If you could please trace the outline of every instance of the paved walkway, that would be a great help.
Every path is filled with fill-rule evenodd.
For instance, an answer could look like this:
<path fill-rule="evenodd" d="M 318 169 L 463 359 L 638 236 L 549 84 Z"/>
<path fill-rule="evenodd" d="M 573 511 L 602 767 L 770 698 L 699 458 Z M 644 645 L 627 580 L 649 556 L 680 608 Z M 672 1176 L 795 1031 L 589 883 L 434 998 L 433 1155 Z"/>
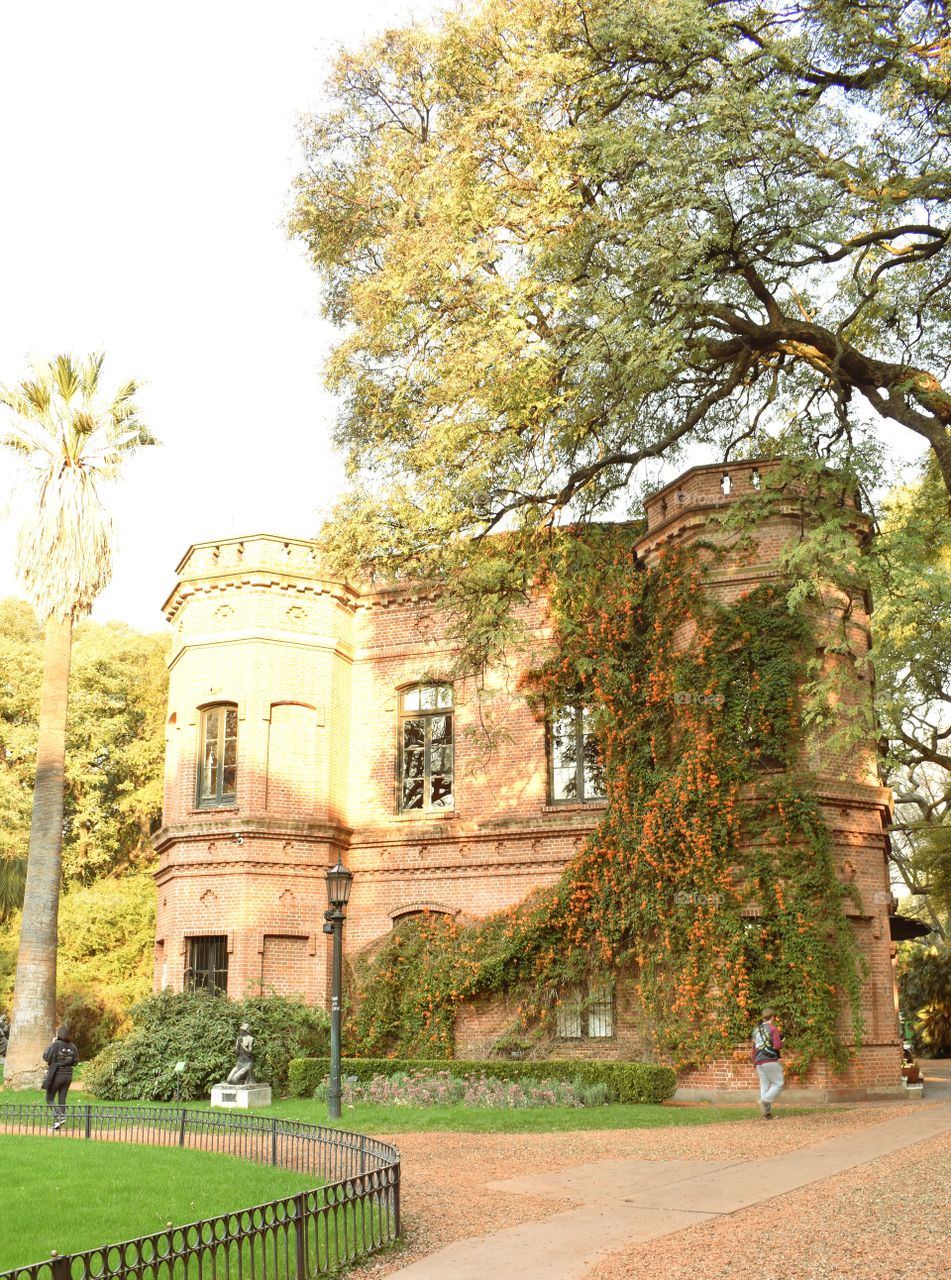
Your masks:
<path fill-rule="evenodd" d="M 459 1241 L 392 1274 L 412 1280 L 581 1280 L 600 1258 L 634 1243 L 664 1236 L 717 1216 L 731 1214 L 951 1131 L 951 1074 L 925 1071 L 927 1097 L 918 1112 L 889 1120 L 884 1107 L 882 1123 L 797 1151 L 753 1161 L 672 1161 L 608 1160 L 555 1172 L 488 1183 L 490 1189 L 515 1194 L 548 1195 L 578 1202 L 575 1207 L 540 1220 L 479 1237 Z"/>

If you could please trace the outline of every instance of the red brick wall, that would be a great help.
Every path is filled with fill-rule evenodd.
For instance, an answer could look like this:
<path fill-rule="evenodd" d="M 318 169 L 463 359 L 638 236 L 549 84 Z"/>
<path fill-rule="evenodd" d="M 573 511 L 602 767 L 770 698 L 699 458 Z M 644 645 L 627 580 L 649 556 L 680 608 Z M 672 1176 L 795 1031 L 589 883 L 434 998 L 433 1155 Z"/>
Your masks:
<path fill-rule="evenodd" d="M 454 656 L 434 601 L 394 591 L 363 591 L 325 578 L 309 543 L 261 536 L 193 547 L 179 566 L 180 581 L 165 606 L 176 636 L 171 661 L 164 824 L 158 836 L 156 985 L 182 986 L 187 935 L 225 933 L 229 938 L 229 993 L 235 997 L 264 985 L 326 1001 L 330 942 L 323 933 L 324 869 L 343 854 L 356 875 L 344 937 L 347 951 L 360 950 L 390 930 L 394 917 L 427 904 L 470 919 L 519 902 L 535 890 L 554 883 L 596 821 L 600 805 L 548 805 L 544 726 L 519 693 L 519 678 L 552 636 L 542 601 L 523 612 L 528 644 L 504 666 L 489 672 L 482 692 L 464 680 L 454 684 L 456 760 L 455 805 L 451 811 L 398 813 L 396 788 L 400 688 L 413 682 L 447 677 Z M 862 999 L 870 1040 L 854 1071 L 893 1079 L 897 1031 L 887 920 L 889 898 L 882 817 L 889 799 L 877 784 L 871 752 L 835 753 L 822 741 L 809 746 L 811 764 L 824 772 L 824 801 L 832 827 L 841 871 L 860 897 L 854 920 L 871 968 Z M 648 502 L 648 531 L 637 545 L 640 559 L 650 565 L 664 545 L 707 539 L 730 543 L 711 519 L 728 500 L 719 489 L 723 468 L 700 468 Z M 238 706 L 238 784 L 235 804 L 215 810 L 196 807 L 201 707 L 229 701 Z M 790 509 L 763 522 L 743 558 L 731 553 L 711 570 L 711 591 L 727 601 L 776 574 L 776 558 L 787 539 L 800 536 L 799 511 Z M 635 1026 L 621 992 L 612 1042 L 549 1046 L 552 1052 L 624 1057 L 643 1053 L 644 1029 Z M 469 1008 L 458 1023 L 458 1052 L 480 1052 L 504 1031 L 506 1010 Z M 868 647 L 868 619 L 853 601 L 852 630 L 859 657 Z M 752 464 L 736 464 L 732 498 L 748 488 Z M 489 713 L 499 742 L 487 752 L 477 730 Z M 709 1078 L 729 1082 L 735 1076 L 711 1066 Z M 864 536 L 863 516 L 855 515 L 856 537 Z M 845 603 L 829 597 L 830 617 Z"/>

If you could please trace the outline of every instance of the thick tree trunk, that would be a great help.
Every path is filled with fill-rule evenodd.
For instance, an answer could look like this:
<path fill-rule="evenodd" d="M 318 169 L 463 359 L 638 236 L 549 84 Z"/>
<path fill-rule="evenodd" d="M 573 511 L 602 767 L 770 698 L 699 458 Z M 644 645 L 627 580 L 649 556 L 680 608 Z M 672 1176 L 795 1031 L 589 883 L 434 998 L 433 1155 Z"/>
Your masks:
<path fill-rule="evenodd" d="M 5 1065 L 4 1084 L 5 1088 L 37 1088 L 44 1069 L 41 1055 L 55 1033 L 56 958 L 63 827 L 65 739 L 72 623 L 51 619 L 47 622 L 32 819 L 22 927 L 17 963 L 9 1045 Z"/>

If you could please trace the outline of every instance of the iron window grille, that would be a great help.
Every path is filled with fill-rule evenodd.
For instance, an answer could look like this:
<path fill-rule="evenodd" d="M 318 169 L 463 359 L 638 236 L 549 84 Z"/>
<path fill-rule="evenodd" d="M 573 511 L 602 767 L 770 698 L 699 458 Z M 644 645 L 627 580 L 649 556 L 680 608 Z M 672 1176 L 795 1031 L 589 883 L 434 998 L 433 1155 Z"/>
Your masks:
<path fill-rule="evenodd" d="M 451 810 L 454 806 L 453 688 L 449 683 L 419 683 L 403 690 L 400 695 L 399 752 L 399 811 Z"/>
<path fill-rule="evenodd" d="M 599 741 L 593 729 L 591 710 L 587 707 L 568 705 L 560 708 L 553 714 L 549 726 L 549 789 L 552 803 L 585 802 L 604 799 L 606 795 L 604 772 Z"/>
<path fill-rule="evenodd" d="M 235 704 L 222 704 L 204 709 L 201 721 L 201 752 L 199 764 L 198 793 L 198 807 L 215 807 L 233 804 L 236 799 L 238 710 Z"/>
<path fill-rule="evenodd" d="M 185 974 L 185 985 L 188 990 L 206 989 L 212 995 L 227 995 L 228 965 L 227 936 L 223 935 L 215 936 L 198 936 L 187 939 L 187 960 Z"/>
<path fill-rule="evenodd" d="M 565 994 L 556 1008 L 556 1035 L 563 1039 L 592 1039 L 611 1038 L 614 1034 L 614 995 L 612 985 L 608 980 L 590 984 L 586 994 L 578 989 Z"/>

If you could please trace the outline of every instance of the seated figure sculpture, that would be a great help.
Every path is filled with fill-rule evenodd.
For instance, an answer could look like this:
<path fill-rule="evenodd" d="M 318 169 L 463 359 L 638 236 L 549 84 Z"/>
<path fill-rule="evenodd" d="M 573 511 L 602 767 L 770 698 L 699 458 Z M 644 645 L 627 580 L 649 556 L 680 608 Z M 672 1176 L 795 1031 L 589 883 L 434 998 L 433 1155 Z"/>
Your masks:
<path fill-rule="evenodd" d="M 248 1023 L 242 1023 L 236 1043 L 237 1062 L 227 1077 L 227 1085 L 250 1085 L 255 1083 L 253 1072 L 253 1048 L 254 1042 Z"/>

